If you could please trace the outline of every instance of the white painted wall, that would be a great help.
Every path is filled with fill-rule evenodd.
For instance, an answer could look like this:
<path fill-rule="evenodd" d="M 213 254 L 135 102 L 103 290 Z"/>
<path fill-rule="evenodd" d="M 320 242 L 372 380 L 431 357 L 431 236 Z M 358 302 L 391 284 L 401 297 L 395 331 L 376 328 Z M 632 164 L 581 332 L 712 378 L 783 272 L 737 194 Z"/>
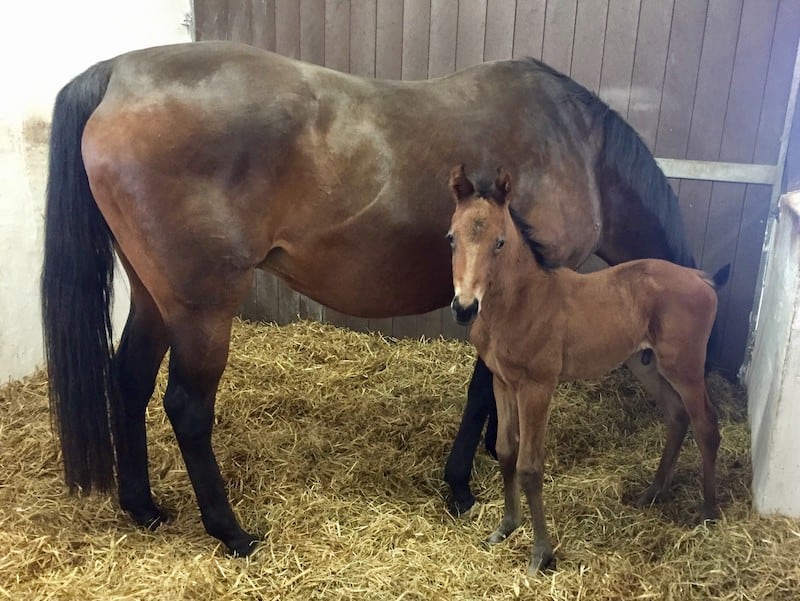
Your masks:
<path fill-rule="evenodd" d="M 47 0 L 13 2 L 3 8 L 4 29 L 0 41 L 4 83 L 0 99 L 0 262 L 0 384 L 29 374 L 43 364 L 39 287 L 43 242 L 43 217 L 50 113 L 55 96 L 65 83 L 94 63 L 130 50 L 154 45 L 191 41 L 191 0 Z M 125 281 L 116 286 L 115 324 L 118 328 L 127 312 Z"/>
<path fill-rule="evenodd" d="M 797 434 L 797 428 L 800 423 L 800 191 L 781 197 L 780 209 L 765 277 L 765 286 L 762 297 L 752 356 L 745 378 L 748 391 L 748 410 L 751 427 L 751 441 L 753 465 L 753 481 L 752 490 L 755 509 L 764 513 L 777 513 L 800 517 L 800 438 Z"/>

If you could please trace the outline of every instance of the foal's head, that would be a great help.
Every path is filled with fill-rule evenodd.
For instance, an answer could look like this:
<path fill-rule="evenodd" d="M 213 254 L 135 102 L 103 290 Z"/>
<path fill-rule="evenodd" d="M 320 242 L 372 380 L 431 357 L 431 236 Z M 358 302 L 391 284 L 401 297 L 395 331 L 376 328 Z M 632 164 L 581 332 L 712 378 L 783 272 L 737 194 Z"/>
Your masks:
<path fill-rule="evenodd" d="M 451 305 L 456 320 L 463 325 L 471 323 L 481 309 L 481 301 L 488 285 L 493 278 L 498 258 L 503 251 L 508 235 L 514 231 L 515 226 L 507 207 L 510 185 L 510 174 L 504 168 L 498 168 L 495 180 L 478 180 L 475 185 L 466 175 L 462 164 L 451 170 L 449 185 L 456 203 L 456 207 L 447 236 L 452 249 L 452 264 L 455 295 Z"/>

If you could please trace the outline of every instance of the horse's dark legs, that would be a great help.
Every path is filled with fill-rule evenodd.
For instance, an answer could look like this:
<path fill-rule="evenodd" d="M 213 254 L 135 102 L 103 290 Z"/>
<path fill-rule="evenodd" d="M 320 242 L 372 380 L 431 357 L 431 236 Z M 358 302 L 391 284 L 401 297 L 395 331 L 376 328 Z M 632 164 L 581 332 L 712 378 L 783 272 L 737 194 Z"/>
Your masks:
<path fill-rule="evenodd" d="M 444 479 L 450 488 L 449 509 L 455 515 L 462 515 L 474 506 L 475 498 L 471 491 L 469 483 L 474 458 L 484 424 L 490 415 L 490 419 L 486 439 L 487 450 L 495 456 L 494 448 L 497 435 L 497 416 L 492 381 L 492 373 L 479 356 L 476 362 L 468 390 L 467 401 L 459 429 L 447 460 L 444 472 Z"/>
<path fill-rule="evenodd" d="M 147 463 L 147 434 L 145 428 L 145 410 L 155 387 L 156 374 L 167 349 L 166 329 L 153 299 L 123 258 L 131 288 L 131 307 L 113 363 L 114 387 L 112 391 L 111 415 L 113 420 L 114 444 L 117 456 L 117 485 L 120 505 L 141 527 L 155 528 L 167 519 L 166 514 L 153 502 Z"/>
<path fill-rule="evenodd" d="M 232 316 L 225 314 L 217 315 L 187 310 L 177 322 L 170 323 L 171 349 L 168 385 L 164 400 L 164 407 L 172 425 L 196 495 L 203 523 L 208 533 L 223 542 L 231 554 L 245 557 L 254 550 L 257 538 L 241 528 L 234 515 L 228 500 L 224 483 L 211 444 L 216 390 L 227 361 Z"/>
<path fill-rule="evenodd" d="M 134 276 L 129 278 L 131 282 L 132 300 L 130 311 L 113 364 L 116 386 L 116 402 L 111 404 L 114 423 L 114 441 L 117 457 L 118 491 L 120 505 L 137 524 L 152 529 L 165 521 L 167 516 L 153 501 L 150 488 L 145 420 L 145 409 L 152 395 L 157 372 L 167 348 L 166 334 L 162 320 L 150 296 Z"/>

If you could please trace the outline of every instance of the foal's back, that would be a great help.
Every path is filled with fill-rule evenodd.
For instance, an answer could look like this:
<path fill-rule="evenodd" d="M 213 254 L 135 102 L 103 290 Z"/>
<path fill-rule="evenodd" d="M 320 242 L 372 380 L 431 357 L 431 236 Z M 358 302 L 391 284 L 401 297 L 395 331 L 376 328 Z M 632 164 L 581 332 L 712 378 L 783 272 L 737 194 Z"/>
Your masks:
<path fill-rule="evenodd" d="M 702 378 L 707 340 L 716 314 L 717 298 L 713 281 L 706 273 L 660 260 L 637 260 L 589 274 L 579 274 L 567 269 L 555 269 L 550 280 L 563 302 L 559 317 L 563 325 L 562 334 L 554 337 L 553 344 L 560 344 L 563 358 L 560 379 L 564 380 L 599 376 L 617 367 L 635 352 L 647 348 L 653 349 L 660 364 L 670 365 L 680 359 L 683 368 L 692 371 L 685 376 Z"/>

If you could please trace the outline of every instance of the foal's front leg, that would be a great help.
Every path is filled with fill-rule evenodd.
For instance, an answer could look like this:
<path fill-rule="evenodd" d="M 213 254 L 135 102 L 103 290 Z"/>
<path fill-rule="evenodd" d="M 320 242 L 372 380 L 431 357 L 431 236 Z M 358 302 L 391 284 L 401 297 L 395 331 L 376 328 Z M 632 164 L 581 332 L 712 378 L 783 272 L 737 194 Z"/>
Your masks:
<path fill-rule="evenodd" d="M 519 452 L 516 469 L 521 485 L 527 499 L 531 515 L 534 539 L 529 570 L 532 574 L 548 567 L 554 560 L 553 549 L 548 536 L 542 493 L 543 489 L 545 438 L 551 398 L 556 385 L 555 380 L 551 383 L 531 382 L 521 388 L 517 397 L 519 421 Z"/>
<path fill-rule="evenodd" d="M 496 400 L 498 419 L 498 427 L 496 445 L 499 465 L 503 479 L 504 491 L 504 514 L 501 522 L 485 541 L 489 544 L 495 544 L 503 541 L 518 527 L 521 521 L 519 487 L 516 468 L 518 455 L 519 427 L 517 408 L 513 393 L 495 377 L 493 387 Z"/>

